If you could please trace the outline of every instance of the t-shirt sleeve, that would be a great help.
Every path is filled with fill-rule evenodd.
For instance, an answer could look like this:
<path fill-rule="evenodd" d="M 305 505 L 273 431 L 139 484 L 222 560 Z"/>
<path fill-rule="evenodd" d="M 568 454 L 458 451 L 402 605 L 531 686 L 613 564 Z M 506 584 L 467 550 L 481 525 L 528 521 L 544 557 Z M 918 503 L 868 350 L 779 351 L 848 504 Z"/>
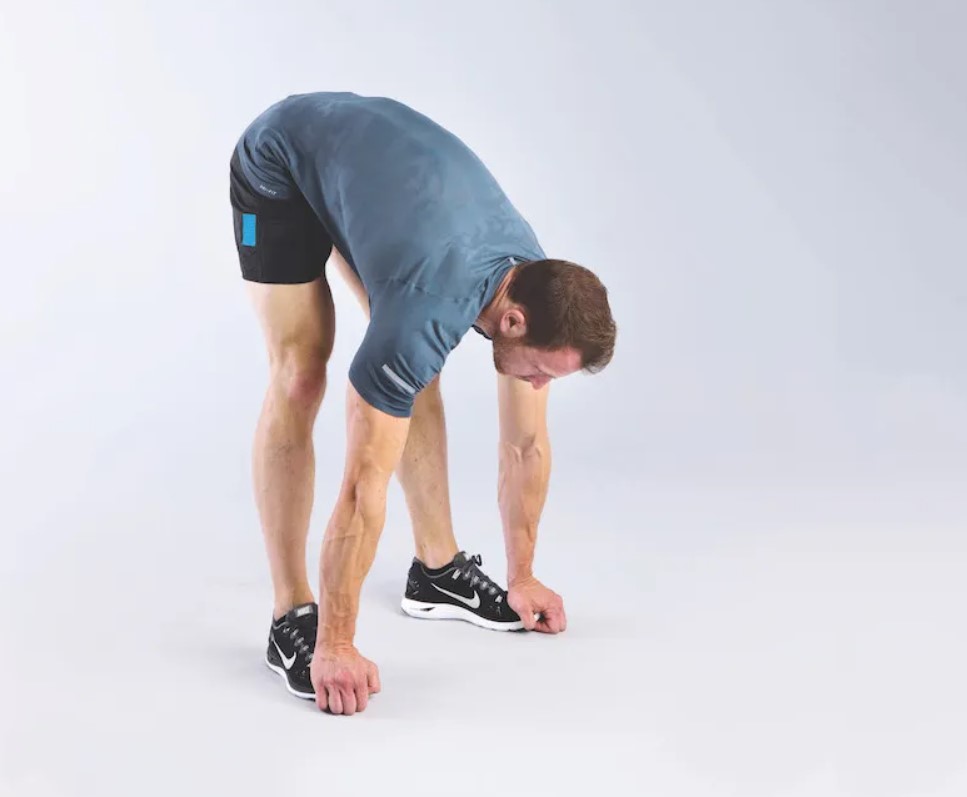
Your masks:
<path fill-rule="evenodd" d="M 372 406 L 395 417 L 410 417 L 416 395 L 440 373 L 446 359 L 470 326 L 464 319 L 458 304 L 396 284 L 380 287 L 370 295 L 371 318 L 367 331 L 350 367 L 349 378 L 354 388 Z"/>

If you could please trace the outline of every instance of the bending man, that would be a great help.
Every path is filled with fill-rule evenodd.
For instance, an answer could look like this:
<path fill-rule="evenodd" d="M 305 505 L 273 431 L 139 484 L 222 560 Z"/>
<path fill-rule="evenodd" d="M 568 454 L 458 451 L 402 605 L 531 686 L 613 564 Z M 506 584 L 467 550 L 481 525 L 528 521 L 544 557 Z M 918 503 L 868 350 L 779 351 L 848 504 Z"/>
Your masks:
<path fill-rule="evenodd" d="M 545 417 L 549 382 L 578 371 L 597 372 L 611 360 L 616 332 L 604 286 L 589 270 L 567 261 L 547 259 L 534 234 L 478 158 L 459 139 L 423 115 L 396 101 L 344 93 L 318 93 L 290 96 L 265 111 L 244 131 L 231 160 L 231 197 L 238 256 L 267 342 L 271 376 L 254 444 L 254 483 L 274 589 L 274 607 L 266 662 L 284 678 L 289 691 L 337 714 L 361 711 L 380 686 L 377 668 L 353 647 L 361 585 L 371 565 L 384 523 L 387 483 L 395 471 L 406 495 L 416 546 L 403 597 L 403 610 L 416 617 L 465 619 L 493 630 L 526 628 L 556 634 L 567 627 L 562 599 L 532 574 L 536 535 L 551 468 Z M 449 354 L 471 328 L 491 340 L 498 379 L 501 440 L 499 494 L 508 564 L 508 591 L 482 572 L 480 556 L 466 557 L 454 541 L 448 492 L 445 421 L 438 377 Z M 346 473 L 324 537 L 317 604 L 304 567 L 314 482 L 313 424 L 324 394 L 336 317 L 325 270 L 327 261 L 343 273 L 369 316 L 369 326 L 348 372 Z"/>

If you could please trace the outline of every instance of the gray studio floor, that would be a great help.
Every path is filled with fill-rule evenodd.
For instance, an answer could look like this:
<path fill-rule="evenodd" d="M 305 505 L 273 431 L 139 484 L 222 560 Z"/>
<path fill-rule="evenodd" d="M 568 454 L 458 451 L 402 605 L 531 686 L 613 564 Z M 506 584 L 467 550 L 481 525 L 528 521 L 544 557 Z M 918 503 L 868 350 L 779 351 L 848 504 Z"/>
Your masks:
<path fill-rule="evenodd" d="M 23 609 L 4 618 L 0 726 L 9 795 L 256 794 L 286 783 L 329 794 L 426 794 L 422 779 L 510 795 L 570 793 L 600 789 L 659 795 L 955 795 L 963 788 L 967 659 L 960 635 L 965 601 L 963 529 L 940 520 L 952 512 L 935 490 L 866 502 L 859 493 L 689 490 L 642 481 L 594 485 L 604 510 L 592 513 L 549 511 L 546 524 L 555 531 L 541 545 L 542 576 L 567 599 L 570 627 L 560 638 L 487 632 L 458 623 L 409 620 L 395 609 L 409 553 L 406 523 L 391 519 L 365 592 L 358 645 L 381 666 L 384 689 L 364 715 L 348 719 L 326 715 L 288 696 L 260 660 L 267 616 L 266 585 L 255 528 L 220 529 L 213 514 L 185 527 L 185 506 L 159 503 L 156 489 L 138 495 L 130 479 L 128 499 L 156 500 L 146 515 L 130 504 L 106 512 L 99 494 L 51 516 L 33 540 L 19 538 L 21 570 L 3 581 L 3 601 Z M 469 541 L 500 571 L 498 537 L 475 532 Z"/>

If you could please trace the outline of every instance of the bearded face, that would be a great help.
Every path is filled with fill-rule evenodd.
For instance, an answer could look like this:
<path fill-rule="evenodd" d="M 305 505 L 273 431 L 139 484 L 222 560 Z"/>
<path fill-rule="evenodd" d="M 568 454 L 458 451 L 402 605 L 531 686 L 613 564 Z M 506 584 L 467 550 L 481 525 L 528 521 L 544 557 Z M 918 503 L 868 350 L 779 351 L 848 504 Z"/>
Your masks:
<path fill-rule="evenodd" d="M 517 359 L 514 354 L 523 346 L 515 340 L 497 335 L 493 341 L 493 359 L 495 368 L 501 375 L 517 376 L 512 370 Z"/>
<path fill-rule="evenodd" d="M 498 335 L 493 339 L 493 358 L 495 367 L 498 373 L 530 383 L 535 389 L 539 389 L 553 379 L 562 377 L 579 370 L 581 366 L 581 357 L 578 351 L 568 348 L 556 350 L 539 349 L 514 339 Z"/>

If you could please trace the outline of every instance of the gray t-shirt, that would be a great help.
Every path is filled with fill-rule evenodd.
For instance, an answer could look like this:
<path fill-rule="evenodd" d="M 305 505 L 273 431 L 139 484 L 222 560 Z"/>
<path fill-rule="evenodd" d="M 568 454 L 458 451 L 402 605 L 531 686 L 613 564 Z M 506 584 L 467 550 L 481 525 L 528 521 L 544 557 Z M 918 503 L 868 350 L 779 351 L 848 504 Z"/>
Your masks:
<path fill-rule="evenodd" d="M 349 379 L 366 402 L 391 415 L 409 417 L 415 395 L 439 373 L 448 355 L 470 328 L 514 263 L 546 257 L 529 225 L 519 214 L 480 159 L 453 134 L 411 108 L 391 99 L 362 97 L 352 93 L 315 93 L 291 96 L 270 107 L 249 126 L 236 146 L 241 166 L 254 189 L 271 198 L 287 198 L 300 191 L 329 232 L 335 244 L 362 281 L 370 300 L 371 322 L 350 368 Z"/>

